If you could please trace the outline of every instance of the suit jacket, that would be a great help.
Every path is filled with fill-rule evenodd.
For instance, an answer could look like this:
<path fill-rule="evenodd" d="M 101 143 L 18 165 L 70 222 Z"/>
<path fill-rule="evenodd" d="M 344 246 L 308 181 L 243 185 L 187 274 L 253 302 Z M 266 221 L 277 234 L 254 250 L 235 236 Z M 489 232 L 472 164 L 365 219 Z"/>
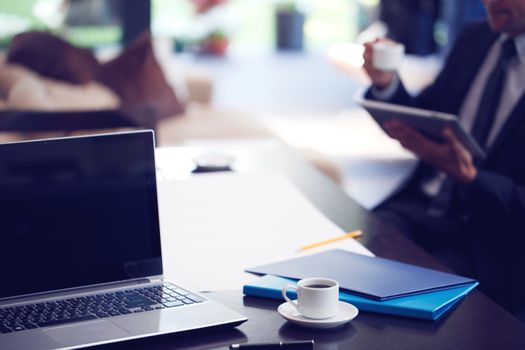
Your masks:
<path fill-rule="evenodd" d="M 414 54 L 424 55 L 433 53 L 437 51 L 436 41 L 434 39 L 434 30 L 435 24 L 440 14 L 441 0 L 384 0 L 380 2 L 380 18 L 386 25 L 388 29 L 387 36 L 391 39 L 404 44 L 407 52 Z M 400 20 L 400 18 L 409 18 L 412 20 L 406 21 Z"/>
<path fill-rule="evenodd" d="M 488 152 L 486 159 L 478 167 L 478 175 L 473 184 L 466 186 L 456 186 L 452 207 L 461 208 L 465 225 L 464 234 L 469 236 L 470 262 L 476 278 L 480 280 L 480 289 L 512 312 L 523 312 L 525 308 L 525 281 L 523 281 L 525 265 L 525 94 L 520 99 Z M 493 43 L 500 35 L 492 32 L 486 22 L 469 25 L 459 37 L 442 70 L 433 84 L 429 86 L 417 96 L 411 97 L 401 85 L 389 102 L 440 111 L 458 115 L 461 107 L 472 83 Z M 370 91 L 366 96 L 371 97 Z"/>

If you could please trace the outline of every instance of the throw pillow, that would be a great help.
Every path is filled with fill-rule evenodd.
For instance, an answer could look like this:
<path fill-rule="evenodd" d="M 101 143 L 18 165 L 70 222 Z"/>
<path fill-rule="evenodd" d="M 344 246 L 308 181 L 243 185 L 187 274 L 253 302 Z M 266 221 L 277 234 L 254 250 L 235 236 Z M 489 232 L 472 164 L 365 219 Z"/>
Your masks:
<path fill-rule="evenodd" d="M 89 50 L 76 47 L 70 44 L 61 38 L 49 33 L 36 31 L 32 31 L 19 34 L 14 37 L 8 48 L 7 62 L 20 64 L 28 68 L 45 77 L 63 81 L 75 84 L 84 84 L 94 79 L 99 66 L 98 61 Z"/>
<path fill-rule="evenodd" d="M 96 79 L 112 89 L 120 98 L 122 106 L 132 112 L 136 111 L 135 115 L 140 114 L 147 114 L 140 117 L 153 117 L 155 121 L 180 114 L 184 111 L 184 107 L 177 98 L 172 88 L 168 83 L 158 62 L 155 57 L 150 34 L 145 32 L 133 43 L 124 50 L 120 55 L 104 64 L 100 68 Z"/>

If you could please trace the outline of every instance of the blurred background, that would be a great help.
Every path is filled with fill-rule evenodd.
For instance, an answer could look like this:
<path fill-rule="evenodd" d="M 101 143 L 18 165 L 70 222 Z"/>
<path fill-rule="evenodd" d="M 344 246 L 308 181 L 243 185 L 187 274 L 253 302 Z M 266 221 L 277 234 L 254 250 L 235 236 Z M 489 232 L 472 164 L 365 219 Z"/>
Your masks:
<path fill-rule="evenodd" d="M 295 12 L 303 15 L 304 27 L 304 47 L 308 50 L 321 50 L 338 41 L 353 42 L 362 32 L 380 19 L 390 30 L 391 36 L 408 44 L 410 51 L 417 54 L 431 54 L 447 46 L 457 32 L 466 22 L 483 16 L 481 1 L 425 0 L 327 0 L 323 1 L 303 0 L 290 1 L 266 0 L 48 0 L 20 0 L 15 2 L 3 1 L 0 5 L 0 36 L 3 46 L 7 45 L 14 34 L 29 29 L 48 29 L 62 34 L 76 44 L 93 47 L 120 43 L 124 38 L 126 17 L 134 16 L 137 29 L 149 23 L 155 36 L 167 37 L 178 43 L 181 50 L 213 34 L 226 35 L 232 49 L 259 48 L 271 48 L 276 44 L 277 12 Z M 400 22 L 399 18 L 410 18 Z"/>
<path fill-rule="evenodd" d="M 407 56 L 399 72 L 410 91 L 418 91 L 433 79 L 460 30 L 468 23 L 485 17 L 480 0 L 150 0 L 5 0 L 0 2 L 0 51 L 9 58 L 13 37 L 19 33 L 35 30 L 50 32 L 76 47 L 86 49 L 102 64 L 122 54 L 124 58 L 103 71 L 107 75 L 126 67 L 117 81 L 100 80 L 100 70 L 92 75 L 112 90 L 104 92 L 107 104 L 92 104 L 102 98 L 90 98 L 81 90 L 76 99 L 64 96 L 75 89 L 63 86 L 59 93 L 49 94 L 49 81 L 45 81 L 47 89 L 36 89 L 34 84 L 14 84 L 14 78 L 1 79 L 5 71 L 0 71 L 0 94 L 7 109 L 35 110 L 41 107 L 50 112 L 65 104 L 68 109 L 105 109 L 117 107 L 127 117 L 136 115 L 137 108 L 130 114 L 129 103 L 138 99 L 150 108 L 160 103 L 156 96 L 166 96 L 163 107 L 176 117 L 158 124 L 155 120 L 160 146 L 206 138 L 251 138 L 271 135 L 298 149 L 311 151 L 309 157 L 322 167 L 354 197 L 359 190 L 366 192 L 367 186 L 355 186 L 350 179 L 357 176 L 369 180 L 371 173 L 381 175 L 370 186 L 395 175 L 397 165 L 411 159 L 410 155 L 389 140 L 354 102 L 354 97 L 369 84 L 362 70 L 362 43 L 380 37 L 388 37 L 405 45 Z M 151 42 L 162 72 L 154 75 L 144 55 L 123 51 L 146 31 L 152 32 Z M 68 67 L 68 74 L 83 64 L 57 54 L 46 62 L 53 67 L 42 67 L 37 54 L 33 53 L 33 62 L 28 67 L 40 72 Z M 154 83 L 165 78 L 179 100 Z M 132 122 L 150 127 L 147 112 Z M 37 48 L 39 39 L 24 41 L 25 49 Z M 378 172 L 376 164 L 389 166 Z"/>
<path fill-rule="evenodd" d="M 406 45 L 407 53 L 419 56 L 443 57 L 460 29 L 468 22 L 485 16 L 479 0 L 326 0 L 322 1 L 304 0 L 58 0 L 18 0 L 0 2 L 0 46 L 6 48 L 14 34 L 33 29 L 48 30 L 65 38 L 71 43 L 97 51 L 119 48 L 121 44 L 129 43 L 146 29 L 151 29 L 154 37 L 168 41 L 173 52 L 181 55 L 185 61 L 199 60 L 202 65 L 212 67 L 218 89 L 214 99 L 219 105 L 260 108 L 267 110 L 285 112 L 333 111 L 351 105 L 349 97 L 356 87 L 354 82 L 345 79 L 343 74 L 331 70 L 324 59 L 326 56 L 354 78 L 351 68 L 360 65 L 360 49 L 345 44 L 362 42 L 380 36 L 387 36 Z M 243 89 L 254 81 L 260 81 L 264 90 L 252 86 L 241 100 L 236 90 Z M 286 93 L 280 99 L 271 99 L 264 94 L 269 91 Z M 272 75 L 279 76 L 284 85 L 272 83 Z M 237 80 L 229 83 L 225 81 L 232 77 L 232 68 L 236 73 Z M 209 58 L 221 57 L 223 62 Z M 305 96 L 310 96 L 309 101 L 305 101 Z"/>

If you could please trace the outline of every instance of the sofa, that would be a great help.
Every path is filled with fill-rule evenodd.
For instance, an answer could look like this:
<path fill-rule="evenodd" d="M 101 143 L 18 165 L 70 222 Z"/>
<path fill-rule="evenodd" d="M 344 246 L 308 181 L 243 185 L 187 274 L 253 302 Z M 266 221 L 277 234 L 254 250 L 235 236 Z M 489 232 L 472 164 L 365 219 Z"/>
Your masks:
<path fill-rule="evenodd" d="M 188 124 L 197 123 L 196 111 L 201 110 L 208 116 L 213 86 L 208 74 L 201 69 L 172 70 L 178 65 L 169 49 L 159 43 L 154 43 L 147 32 L 121 52 L 111 55 L 94 55 L 83 49 L 75 47 L 58 37 L 44 32 L 26 32 L 15 37 L 7 52 L 0 55 L 0 107 L 3 111 L 30 112 L 58 112 L 57 114 L 119 110 L 130 118 L 138 126 L 157 126 L 166 121 L 166 129 L 173 129 L 175 125 L 171 121 L 176 119 L 183 120 L 181 127 L 188 132 L 191 128 Z M 231 129 L 225 125 L 233 119 L 224 114 L 224 123 L 215 123 L 222 130 Z M 249 127 L 251 133 L 258 129 L 260 134 L 269 135 L 259 127 Z M 28 135 L 17 135 L 24 138 Z M 192 119 L 189 123 L 185 119 Z"/>
<path fill-rule="evenodd" d="M 201 67 L 180 63 L 176 55 L 172 54 L 170 44 L 161 40 L 153 42 L 148 35 L 138 38 L 138 44 L 117 53 L 99 52 L 97 59 L 111 69 L 109 78 L 68 81 L 67 73 L 46 72 L 44 68 L 25 63 L 24 59 L 35 57 L 33 52 L 21 54 L 13 59 L 8 52 L 0 55 L 0 142 L 71 135 L 140 128 L 155 128 L 158 146 L 181 145 L 191 140 L 214 139 L 255 139 L 276 137 L 263 123 L 245 111 L 219 110 L 213 106 L 213 82 L 208 72 Z M 117 72 L 126 61 L 124 57 L 133 57 L 133 61 L 137 56 L 142 58 L 131 65 L 151 66 L 142 73 L 146 76 L 153 74 L 156 80 L 164 79 L 167 86 L 172 89 L 176 100 L 168 102 L 154 100 L 152 109 L 145 100 L 136 105 L 136 91 L 131 92 L 119 90 L 118 81 L 123 76 L 128 83 L 129 71 Z M 315 166 L 336 181 L 341 179 L 338 169 L 327 159 L 311 151 L 300 150 L 303 156 Z M 136 90 L 152 83 L 147 77 L 137 77 L 135 82 Z M 148 90 L 140 95 L 167 95 L 167 101 L 174 98 L 164 91 L 155 94 Z M 29 122 L 14 124 L 4 121 L 22 120 L 24 116 Z M 152 90 L 162 91 L 163 85 L 156 82 Z M 51 123 L 46 121 L 53 120 L 58 126 L 49 127 Z M 160 73 L 152 65 L 160 68 Z"/>

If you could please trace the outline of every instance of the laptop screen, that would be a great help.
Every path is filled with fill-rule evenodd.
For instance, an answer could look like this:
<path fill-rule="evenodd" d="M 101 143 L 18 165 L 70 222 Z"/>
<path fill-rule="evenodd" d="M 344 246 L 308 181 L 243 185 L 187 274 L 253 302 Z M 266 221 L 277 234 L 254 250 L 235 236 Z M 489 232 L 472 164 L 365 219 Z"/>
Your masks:
<path fill-rule="evenodd" d="M 139 132 L 25 142 L 0 145 L 0 277 L 0 298 L 67 288 L 125 280 L 162 274 L 162 269 L 155 172 L 153 132 Z"/>

